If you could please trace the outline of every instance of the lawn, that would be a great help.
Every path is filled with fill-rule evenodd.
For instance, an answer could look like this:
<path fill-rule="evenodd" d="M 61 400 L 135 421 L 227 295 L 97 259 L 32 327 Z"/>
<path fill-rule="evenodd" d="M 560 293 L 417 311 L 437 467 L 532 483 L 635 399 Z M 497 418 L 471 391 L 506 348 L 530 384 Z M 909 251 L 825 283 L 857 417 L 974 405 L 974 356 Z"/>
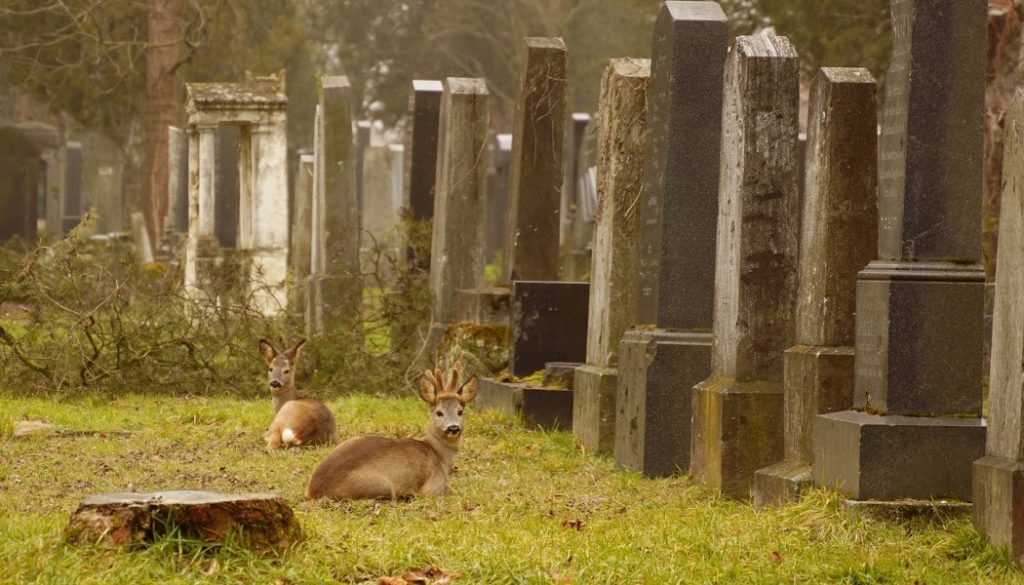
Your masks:
<path fill-rule="evenodd" d="M 429 565 L 461 575 L 455 583 L 793 583 L 902 584 L 1023 583 L 1004 556 L 983 545 L 966 519 L 914 525 L 869 521 L 840 508 L 834 494 L 814 492 L 800 505 L 758 513 L 747 504 L 721 501 L 683 477 L 655 480 L 616 471 L 610 458 L 581 451 L 569 434 L 526 431 L 513 422 L 489 413 L 468 412 L 463 450 L 449 497 L 401 502 L 312 503 L 301 499 L 307 477 L 328 447 L 265 453 L 260 436 L 271 415 L 270 401 L 139 396 L 51 400 L 0 397 L 0 582 L 91 583 L 201 582 L 208 583 L 377 583 L 378 578 Z M 120 552 L 63 545 L 60 532 L 83 496 L 104 491 L 183 489 L 280 492 L 293 505 L 308 538 L 279 557 L 258 557 L 230 547 L 210 550 L 169 538 L 145 549 Z M 417 400 L 355 396 L 331 400 L 343 437 L 360 433 L 415 435 L 426 422 L 426 411 Z M 11 420 L 47 420 L 65 431 L 58 434 L 11 437 Z"/>

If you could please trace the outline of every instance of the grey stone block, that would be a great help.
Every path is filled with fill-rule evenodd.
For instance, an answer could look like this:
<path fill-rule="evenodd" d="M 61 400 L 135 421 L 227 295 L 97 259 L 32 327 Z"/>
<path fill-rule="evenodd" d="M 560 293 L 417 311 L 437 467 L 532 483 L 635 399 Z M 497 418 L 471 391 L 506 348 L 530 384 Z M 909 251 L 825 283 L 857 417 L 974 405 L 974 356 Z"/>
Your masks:
<path fill-rule="evenodd" d="M 618 381 L 618 370 L 614 368 L 604 368 L 588 365 L 584 365 L 575 369 L 575 378 L 573 388 L 573 433 L 586 449 L 606 453 L 613 453 L 615 445 L 616 396 Z"/>

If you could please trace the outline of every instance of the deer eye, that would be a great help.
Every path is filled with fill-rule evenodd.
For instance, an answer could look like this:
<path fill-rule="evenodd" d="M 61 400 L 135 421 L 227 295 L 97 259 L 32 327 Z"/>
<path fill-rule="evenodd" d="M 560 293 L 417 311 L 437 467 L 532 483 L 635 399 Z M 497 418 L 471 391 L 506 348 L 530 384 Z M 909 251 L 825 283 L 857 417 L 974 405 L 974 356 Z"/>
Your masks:
<path fill-rule="evenodd" d="M 459 416 L 462 416 L 463 412 L 463 410 L 461 409 L 459 410 L 457 411 L 459 412 L 457 412 Z"/>
<path fill-rule="evenodd" d="M 285 369 L 283 373 L 286 374 L 288 374 L 292 371 L 289 369 Z"/>
<path fill-rule="evenodd" d="M 443 412 L 439 410 L 437 411 L 436 412 L 436 416 L 441 417 L 443 416 Z"/>

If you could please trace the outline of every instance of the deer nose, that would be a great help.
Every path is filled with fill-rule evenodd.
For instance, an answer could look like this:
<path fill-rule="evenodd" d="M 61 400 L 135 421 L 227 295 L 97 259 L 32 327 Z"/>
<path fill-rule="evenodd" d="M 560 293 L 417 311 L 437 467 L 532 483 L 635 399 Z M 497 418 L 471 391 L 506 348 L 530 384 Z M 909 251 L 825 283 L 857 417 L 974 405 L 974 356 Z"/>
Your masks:
<path fill-rule="evenodd" d="M 281 382 L 277 380 L 271 380 L 269 384 L 271 388 L 272 388 L 276 389 L 281 387 Z"/>
<path fill-rule="evenodd" d="M 446 434 L 451 435 L 459 435 L 461 432 L 461 427 L 458 425 L 449 425 L 446 429 Z"/>

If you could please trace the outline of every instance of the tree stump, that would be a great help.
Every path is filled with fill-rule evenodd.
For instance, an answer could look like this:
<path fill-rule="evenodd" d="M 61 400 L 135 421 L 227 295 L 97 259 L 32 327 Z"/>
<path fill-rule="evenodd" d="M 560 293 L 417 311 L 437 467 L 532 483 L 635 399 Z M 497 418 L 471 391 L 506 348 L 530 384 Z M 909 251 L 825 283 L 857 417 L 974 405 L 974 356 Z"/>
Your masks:
<path fill-rule="evenodd" d="M 65 539 L 72 544 L 97 544 L 104 547 L 135 546 L 148 544 L 175 530 L 183 537 L 214 544 L 223 544 L 229 540 L 260 552 L 287 548 L 301 538 L 301 529 L 292 510 L 282 498 L 271 494 L 247 494 L 239 495 L 202 491 L 181 490 L 149 493 L 113 493 L 96 495 L 86 498 L 72 516 L 65 530 Z"/>

